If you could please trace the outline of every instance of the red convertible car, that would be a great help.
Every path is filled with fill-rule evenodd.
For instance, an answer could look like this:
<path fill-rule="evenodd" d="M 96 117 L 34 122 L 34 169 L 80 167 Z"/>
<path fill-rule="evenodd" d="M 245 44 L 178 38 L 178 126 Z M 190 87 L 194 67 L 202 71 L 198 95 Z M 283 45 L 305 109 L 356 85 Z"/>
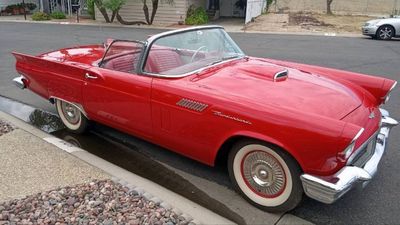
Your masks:
<path fill-rule="evenodd" d="M 71 132 L 81 133 L 88 127 L 89 121 L 99 122 L 147 140 L 211 166 L 219 162 L 226 162 L 231 180 L 235 187 L 249 202 L 267 211 L 288 211 L 297 206 L 304 195 L 325 203 L 333 203 L 353 187 L 367 184 L 376 173 L 379 162 L 383 155 L 390 129 L 398 123 L 380 106 L 385 103 L 396 84 L 394 80 L 315 66 L 246 56 L 224 30 L 218 26 L 203 26 L 165 32 L 150 37 L 145 41 L 110 40 L 103 44 L 67 48 L 34 56 L 13 52 L 16 59 L 16 69 L 21 76 L 13 80 L 19 88 L 27 88 L 55 104 L 61 120 Z"/>

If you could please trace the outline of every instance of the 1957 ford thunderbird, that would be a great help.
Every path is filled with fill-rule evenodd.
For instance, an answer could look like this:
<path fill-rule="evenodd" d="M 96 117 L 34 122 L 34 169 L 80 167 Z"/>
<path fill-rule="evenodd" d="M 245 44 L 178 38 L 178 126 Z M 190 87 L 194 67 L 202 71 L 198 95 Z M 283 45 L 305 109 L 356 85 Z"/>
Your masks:
<path fill-rule="evenodd" d="M 333 69 L 269 59 L 246 56 L 224 30 L 218 26 L 203 26 L 165 32 L 150 37 L 145 41 L 110 40 L 103 44 L 67 48 L 34 56 L 13 52 L 16 59 L 16 69 L 21 76 L 13 80 L 19 88 L 27 88 L 54 104 L 62 121 L 71 132 L 81 133 L 88 127 L 89 121 L 99 122 L 144 139 L 211 166 L 221 161 L 227 164 L 230 178 L 236 189 L 251 203 L 267 211 L 288 211 L 297 206 L 304 195 L 325 203 L 333 203 L 355 186 L 367 184 L 377 172 L 377 167 L 384 153 L 390 129 L 398 123 L 380 106 L 388 101 L 390 94 L 397 82 L 389 79 Z"/>

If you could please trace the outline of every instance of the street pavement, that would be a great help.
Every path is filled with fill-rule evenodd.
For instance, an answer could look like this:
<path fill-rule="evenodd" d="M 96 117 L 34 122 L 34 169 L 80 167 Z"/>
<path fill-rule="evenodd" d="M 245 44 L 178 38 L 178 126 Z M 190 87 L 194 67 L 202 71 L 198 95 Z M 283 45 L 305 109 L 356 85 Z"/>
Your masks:
<path fill-rule="evenodd" d="M 400 60 L 400 40 L 386 41 L 379 41 L 363 38 L 305 36 L 232 33 L 233 38 L 247 55 L 273 58 L 326 66 L 391 78 L 396 80 L 400 80 L 399 64 Z M 16 74 L 14 68 L 14 60 L 10 52 L 17 51 L 35 54 L 63 47 L 93 43 L 100 43 L 107 38 L 138 39 L 145 39 L 148 35 L 160 32 L 160 30 L 103 27 L 13 23 L 0 23 L 0 94 L 35 106 L 51 112 L 56 112 L 51 104 L 27 91 L 20 91 L 9 82 Z M 354 190 L 333 205 L 327 205 L 308 199 L 299 207 L 290 213 L 318 224 L 398 224 L 400 220 L 400 196 L 397 190 L 400 183 L 400 179 L 398 175 L 400 156 L 399 148 L 400 144 L 400 128 L 395 128 L 392 133 L 387 153 L 381 163 L 379 172 L 372 182 L 362 191 Z M 213 169 L 166 151 L 156 146 L 135 138 L 127 136 L 109 128 L 99 126 L 97 131 L 115 138 L 133 146 L 138 146 L 138 150 L 142 151 L 169 167 L 189 181 L 204 190 L 212 197 L 228 205 L 235 211 L 243 211 L 254 218 L 251 222 L 255 223 L 267 214 L 258 211 L 240 198 L 232 191 L 229 181 L 222 168 Z M 391 102 L 384 107 L 389 110 L 394 118 L 400 118 L 400 88 L 398 87 L 392 94 Z"/>

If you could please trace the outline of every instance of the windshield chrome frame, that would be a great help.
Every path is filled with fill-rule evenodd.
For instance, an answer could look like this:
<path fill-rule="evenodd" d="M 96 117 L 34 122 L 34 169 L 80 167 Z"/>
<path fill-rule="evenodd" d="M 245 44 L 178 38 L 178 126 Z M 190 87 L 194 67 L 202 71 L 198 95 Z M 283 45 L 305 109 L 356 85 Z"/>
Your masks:
<path fill-rule="evenodd" d="M 192 27 L 181 29 L 169 31 L 154 35 L 147 39 L 147 41 L 145 42 L 143 54 L 141 56 L 140 63 L 138 69 L 139 74 L 152 76 L 156 77 L 171 78 L 179 78 L 187 76 L 198 73 L 202 71 L 211 67 L 219 65 L 224 63 L 229 62 L 247 57 L 236 43 L 232 40 L 237 47 L 237 48 L 244 54 L 235 58 L 221 61 L 221 62 L 211 65 L 192 71 L 182 74 L 176 74 L 170 75 L 162 74 L 158 74 L 144 71 L 145 64 L 150 50 L 153 43 L 159 39 L 165 37 L 173 35 L 190 31 L 204 30 L 211 29 L 219 29 L 226 30 L 222 26 L 216 25 L 208 25 L 206 26 L 202 26 Z"/>

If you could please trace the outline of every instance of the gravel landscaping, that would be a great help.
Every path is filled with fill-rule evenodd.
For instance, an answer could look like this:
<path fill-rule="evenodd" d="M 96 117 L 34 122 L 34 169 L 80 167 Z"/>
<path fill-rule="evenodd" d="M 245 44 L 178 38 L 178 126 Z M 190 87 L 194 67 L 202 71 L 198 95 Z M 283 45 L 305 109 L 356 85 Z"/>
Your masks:
<path fill-rule="evenodd" d="M 170 225 L 177 224 L 182 225 L 191 224 L 182 216 L 178 215 L 172 211 L 164 208 L 152 201 L 147 200 L 136 191 L 110 180 L 102 180 L 80 185 L 65 187 L 50 191 L 40 193 L 23 198 L 0 203 L 0 225 L 7 224 L 105 224 L 109 225 L 120 224 L 160 224 Z"/>
<path fill-rule="evenodd" d="M 7 123 L 1 120 L 0 121 L 0 136 L 2 136 L 2 135 L 10 132 L 15 129 L 14 128 L 14 127 Z"/>

